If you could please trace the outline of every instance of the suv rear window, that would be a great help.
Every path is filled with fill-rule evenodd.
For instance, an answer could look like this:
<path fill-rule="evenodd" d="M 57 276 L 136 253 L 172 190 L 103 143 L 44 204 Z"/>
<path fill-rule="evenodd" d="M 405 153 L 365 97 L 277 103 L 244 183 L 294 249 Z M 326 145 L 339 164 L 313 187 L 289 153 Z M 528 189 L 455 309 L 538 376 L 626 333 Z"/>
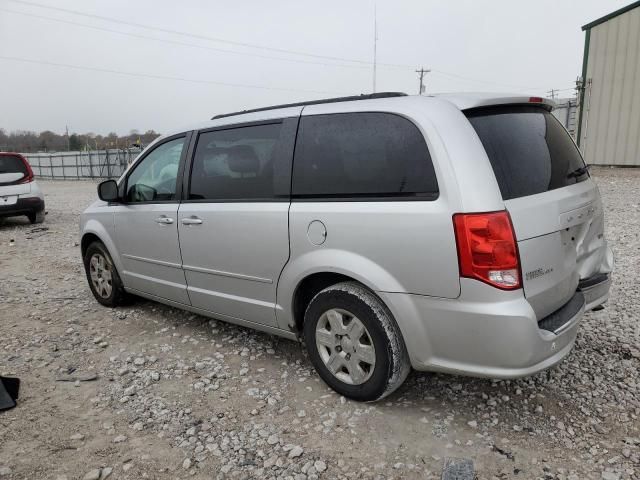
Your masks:
<path fill-rule="evenodd" d="M 412 122 L 398 115 L 386 113 L 342 113 L 301 117 L 295 150 L 292 194 L 299 198 L 351 199 L 404 198 L 431 200 L 438 197 L 438 188 L 433 165 L 423 135 Z"/>
<path fill-rule="evenodd" d="M 5 173 L 21 173 L 25 176 L 27 176 L 28 172 L 26 167 L 23 161 L 19 157 L 11 155 L 0 155 L 0 174 Z"/>
<path fill-rule="evenodd" d="M 541 193 L 586 180 L 588 176 L 586 169 L 581 173 L 575 173 L 585 165 L 577 148 L 567 132 L 551 113 L 540 107 L 495 107 L 472 110 L 465 112 L 481 141 L 492 165 L 503 199 L 507 200 Z"/>
<path fill-rule="evenodd" d="M 0 185 L 5 185 L 19 182 L 29 175 L 28 169 L 22 159 L 13 155 L 0 155 Z M 22 174 L 19 178 L 16 174 Z"/>

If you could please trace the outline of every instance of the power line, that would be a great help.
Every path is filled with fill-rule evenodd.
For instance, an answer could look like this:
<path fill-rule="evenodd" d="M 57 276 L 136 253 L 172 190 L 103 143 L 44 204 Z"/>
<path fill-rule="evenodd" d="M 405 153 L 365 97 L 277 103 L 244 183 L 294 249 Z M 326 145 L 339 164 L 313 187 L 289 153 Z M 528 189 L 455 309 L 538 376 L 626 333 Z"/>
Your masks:
<path fill-rule="evenodd" d="M 263 55 L 247 52 L 241 52 L 200 45 L 173 40 L 153 37 L 96 26 L 40 15 L 0 8 L 0 11 L 42 19 L 65 24 L 132 37 L 142 39 L 189 47 L 231 54 L 297 63 L 318 65 L 332 67 L 338 67 L 360 69 L 367 69 L 368 66 L 325 63 L 299 59 L 293 59 Z"/>
<path fill-rule="evenodd" d="M 95 14 L 91 14 L 84 12 L 32 2 L 25 0 L 5 0 L 12 2 L 81 16 L 149 30 L 153 30 L 165 33 L 221 43 L 248 48 L 253 48 L 262 50 L 316 58 L 330 60 L 371 65 L 370 61 L 323 55 L 286 49 L 272 47 L 244 42 L 230 40 L 214 37 L 143 24 Z M 378 63 L 378 65 L 383 65 L 388 67 L 409 68 L 414 68 L 407 65 L 385 63 L 387 64 Z"/>
<path fill-rule="evenodd" d="M 540 93 L 549 98 L 554 99 L 554 95 L 557 100 L 559 97 L 558 93 L 573 90 L 574 92 L 576 87 L 569 87 L 571 88 L 559 89 L 545 89 L 541 88 L 535 89 L 530 89 L 529 92 L 532 93 Z M 553 95 L 552 97 L 552 93 L 553 91 Z"/>
<path fill-rule="evenodd" d="M 267 90 L 284 91 L 320 94 L 345 95 L 345 92 L 325 91 L 307 90 L 279 87 L 273 87 L 258 85 L 230 83 L 210 80 L 192 79 L 152 74 L 138 73 L 107 69 L 103 68 L 68 64 L 45 61 L 16 57 L 0 56 L 0 60 L 5 60 L 26 63 L 44 65 L 91 71 L 115 74 L 134 77 L 168 80 L 185 82 L 203 84 L 208 84 L 233 87 L 246 88 L 251 88 Z"/>
<path fill-rule="evenodd" d="M 230 40 L 148 25 L 85 12 L 42 4 L 25 0 L 4 0 L 10 2 L 67 13 L 133 27 L 203 40 L 217 42 L 247 48 L 251 48 L 293 55 L 343 62 L 353 63 L 365 66 L 372 66 L 373 62 L 364 60 L 316 54 L 249 43 Z M 521 89 L 540 90 L 547 89 L 547 87 L 530 87 L 513 85 L 468 77 L 440 70 L 432 69 L 432 72 L 442 75 L 474 82 Z M 376 62 L 376 66 L 405 69 L 414 69 L 413 65 Z M 172 41 L 121 32 L 103 28 L 86 26 L 88 27 L 142 38 L 175 43 Z M 211 48 L 190 44 L 176 43 L 200 48 Z M 65 23 L 81 25 L 70 21 L 56 20 Z M 245 52 L 232 52 L 240 54 L 251 55 Z M 339 66 L 349 67 L 347 64 Z M 218 50 L 231 53 L 231 51 Z M 281 61 L 286 59 L 277 58 Z"/>
<path fill-rule="evenodd" d="M 480 83 L 491 84 L 506 87 L 522 89 L 539 90 L 547 88 L 548 87 L 536 87 L 520 86 L 516 85 L 497 82 L 478 79 L 473 78 L 451 73 L 436 69 L 432 69 L 433 73 L 469 81 Z"/>

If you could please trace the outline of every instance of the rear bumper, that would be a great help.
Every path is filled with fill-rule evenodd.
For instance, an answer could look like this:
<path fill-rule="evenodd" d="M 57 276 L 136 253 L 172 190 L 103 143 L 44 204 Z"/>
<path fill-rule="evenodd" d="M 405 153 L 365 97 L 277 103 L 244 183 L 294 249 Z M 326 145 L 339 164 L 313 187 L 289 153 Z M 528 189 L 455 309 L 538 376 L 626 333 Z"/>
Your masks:
<path fill-rule="evenodd" d="M 585 297 L 587 311 L 592 309 L 604 303 L 608 300 L 611 283 L 611 275 L 602 273 L 581 281 L 578 287 Z"/>
<path fill-rule="evenodd" d="M 28 197 L 20 197 L 15 204 L 9 205 L 0 205 L 0 217 L 14 216 L 31 214 L 40 212 L 45 209 L 45 203 L 42 198 L 35 196 L 30 196 Z"/>
<path fill-rule="evenodd" d="M 554 332 L 543 328 L 521 290 L 509 292 L 501 291 L 473 280 L 461 279 L 461 296 L 457 299 L 445 299 L 398 293 L 378 293 L 392 311 L 403 334 L 413 368 L 419 370 L 436 371 L 482 377 L 499 378 L 515 378 L 530 375 L 550 367 L 559 362 L 570 352 L 575 340 L 579 324 L 586 307 L 582 292 L 577 292 L 579 298 L 553 314 L 563 315 L 561 321 L 554 323 Z"/>

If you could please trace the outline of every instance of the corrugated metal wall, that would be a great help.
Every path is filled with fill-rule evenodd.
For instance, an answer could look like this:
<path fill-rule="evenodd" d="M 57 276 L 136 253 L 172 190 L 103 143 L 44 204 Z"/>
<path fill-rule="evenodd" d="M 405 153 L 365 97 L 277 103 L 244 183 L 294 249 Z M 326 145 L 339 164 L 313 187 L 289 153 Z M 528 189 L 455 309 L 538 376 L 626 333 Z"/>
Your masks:
<path fill-rule="evenodd" d="M 577 101 L 574 97 L 554 100 L 556 105 L 552 112 L 552 113 L 567 130 L 574 139 L 576 138 L 577 112 Z"/>
<path fill-rule="evenodd" d="M 591 28 L 587 64 L 587 72 L 585 84 L 584 108 L 580 136 L 580 147 L 588 164 L 612 165 L 640 165 L 640 8 L 636 8 Z"/>

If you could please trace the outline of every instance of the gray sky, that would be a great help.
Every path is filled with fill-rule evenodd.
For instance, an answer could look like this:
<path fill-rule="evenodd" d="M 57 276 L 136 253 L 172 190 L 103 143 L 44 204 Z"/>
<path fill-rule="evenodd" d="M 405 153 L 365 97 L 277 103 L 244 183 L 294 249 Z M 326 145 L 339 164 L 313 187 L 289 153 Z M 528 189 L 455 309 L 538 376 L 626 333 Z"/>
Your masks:
<path fill-rule="evenodd" d="M 224 1 L 112 0 L 0 0 L 0 128 L 63 132 L 66 124 L 71 131 L 126 134 L 131 129 L 163 131 L 209 118 L 215 114 L 267 105 L 348 94 L 372 92 L 374 0 L 335 1 L 253 0 Z M 433 69 L 426 77 L 427 93 L 450 91 L 510 91 L 543 95 L 553 87 L 568 97 L 581 70 L 584 35 L 580 26 L 628 4 L 632 0 L 448 0 L 377 0 L 378 38 L 377 91 L 417 92 L 417 66 Z M 71 69 L 68 65 L 100 70 Z M 110 73 L 123 72 L 151 77 Z M 309 54 L 300 56 L 283 50 Z"/>

